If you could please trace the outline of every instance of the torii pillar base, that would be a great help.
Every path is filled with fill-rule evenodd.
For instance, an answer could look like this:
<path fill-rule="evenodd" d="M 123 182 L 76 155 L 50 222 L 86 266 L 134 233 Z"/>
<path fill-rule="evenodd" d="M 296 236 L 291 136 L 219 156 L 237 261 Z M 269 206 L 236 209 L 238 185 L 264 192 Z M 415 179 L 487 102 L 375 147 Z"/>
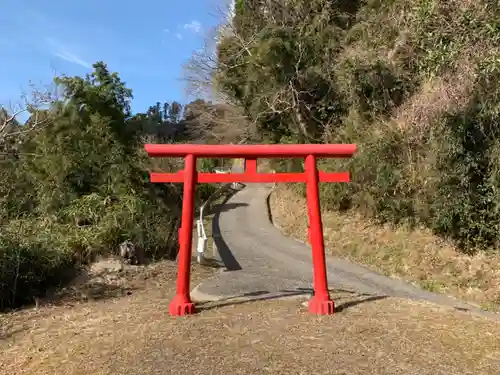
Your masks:
<path fill-rule="evenodd" d="M 335 303 L 327 295 L 326 299 L 324 298 L 319 298 L 315 296 L 309 301 L 308 308 L 309 312 L 316 315 L 333 315 L 335 312 Z"/>
<path fill-rule="evenodd" d="M 169 306 L 169 314 L 172 316 L 181 316 L 195 314 L 196 310 L 193 302 L 188 298 L 182 295 L 176 295 L 172 300 Z"/>

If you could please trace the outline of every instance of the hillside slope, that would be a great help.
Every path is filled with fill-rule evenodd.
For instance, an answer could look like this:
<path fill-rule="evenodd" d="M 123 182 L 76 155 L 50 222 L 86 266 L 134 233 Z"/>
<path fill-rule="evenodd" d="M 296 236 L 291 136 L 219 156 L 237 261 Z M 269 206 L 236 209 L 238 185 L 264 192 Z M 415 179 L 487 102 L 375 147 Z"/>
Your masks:
<path fill-rule="evenodd" d="M 500 70 L 500 6 L 494 1 L 442 0 L 369 0 L 365 1 L 297 0 L 265 1 L 238 1 L 231 31 L 227 32 L 218 47 L 219 67 L 216 77 L 217 87 L 243 108 L 269 142 L 350 142 L 359 144 L 359 153 L 350 161 L 324 163 L 326 168 L 344 168 L 352 171 L 353 181 L 348 185 L 325 185 L 323 189 L 324 205 L 330 209 L 355 209 L 364 215 L 385 222 L 427 226 L 436 234 L 452 239 L 463 251 L 472 252 L 482 248 L 494 248 L 499 240 L 500 205 L 499 186 L 500 145 L 498 126 L 500 115 L 498 78 Z M 298 168 L 295 163 L 287 163 L 281 168 L 289 169 Z"/>

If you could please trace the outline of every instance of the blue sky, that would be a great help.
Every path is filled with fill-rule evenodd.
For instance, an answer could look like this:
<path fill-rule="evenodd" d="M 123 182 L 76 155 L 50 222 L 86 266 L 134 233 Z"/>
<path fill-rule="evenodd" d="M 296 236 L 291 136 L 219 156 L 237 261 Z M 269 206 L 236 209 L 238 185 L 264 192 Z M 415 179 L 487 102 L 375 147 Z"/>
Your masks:
<path fill-rule="evenodd" d="M 66 0 L 2 0 L 0 16 L 0 105 L 17 99 L 30 80 L 35 84 L 49 83 L 55 74 L 82 75 L 90 71 L 90 65 L 99 59 L 107 63 L 110 70 L 119 72 L 121 77 L 134 92 L 133 111 L 142 111 L 155 102 L 176 100 L 184 103 L 187 99 L 182 80 L 182 67 L 195 50 L 202 47 L 207 34 L 219 22 L 221 15 L 216 11 L 217 6 L 224 6 L 224 0 L 149 0 L 133 1 L 101 0 L 70 1 Z"/>

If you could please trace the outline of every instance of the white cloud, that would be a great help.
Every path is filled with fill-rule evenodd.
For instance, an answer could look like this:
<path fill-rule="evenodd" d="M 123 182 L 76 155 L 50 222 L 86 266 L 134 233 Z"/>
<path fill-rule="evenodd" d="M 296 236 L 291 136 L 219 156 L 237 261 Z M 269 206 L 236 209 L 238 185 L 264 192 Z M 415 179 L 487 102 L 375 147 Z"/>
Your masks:
<path fill-rule="evenodd" d="M 194 20 L 189 23 L 184 25 L 184 29 L 189 29 L 196 33 L 199 33 L 201 30 L 202 26 L 200 22 L 195 20 Z"/>
<path fill-rule="evenodd" d="M 88 62 L 73 54 L 67 51 L 63 51 L 53 54 L 56 56 L 64 60 L 81 66 L 87 68 L 89 68 L 93 65 Z"/>
<path fill-rule="evenodd" d="M 184 39 L 184 35 L 181 30 L 188 30 L 195 33 L 199 33 L 202 29 L 202 24 L 198 21 L 194 20 L 189 23 L 182 25 L 178 24 L 176 28 L 178 32 L 173 32 L 173 31 L 167 28 L 163 28 L 162 32 L 167 35 L 172 35 L 179 40 L 183 40 Z"/>
<path fill-rule="evenodd" d="M 75 53 L 71 51 L 68 47 L 56 39 L 48 36 L 45 40 L 48 45 L 50 50 L 53 55 L 64 60 L 74 64 L 79 65 L 86 68 L 91 68 L 92 64 L 86 61 Z"/>

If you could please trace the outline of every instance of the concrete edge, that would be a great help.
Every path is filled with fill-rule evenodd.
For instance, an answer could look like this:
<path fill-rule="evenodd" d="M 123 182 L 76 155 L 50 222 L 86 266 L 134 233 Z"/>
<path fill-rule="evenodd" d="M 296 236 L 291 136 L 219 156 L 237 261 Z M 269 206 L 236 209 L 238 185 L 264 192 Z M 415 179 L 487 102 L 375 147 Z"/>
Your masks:
<path fill-rule="evenodd" d="M 229 298 L 227 296 L 210 294 L 200 291 L 200 289 L 206 281 L 203 281 L 198 284 L 190 293 L 191 299 L 195 302 L 214 302 Z"/>
<path fill-rule="evenodd" d="M 257 301 L 276 300 L 305 300 L 306 303 L 311 297 L 310 293 L 292 294 L 287 295 L 279 292 L 271 292 L 254 296 L 228 295 L 216 295 L 203 292 L 199 290 L 205 282 L 201 282 L 192 290 L 190 294 L 191 298 L 195 303 L 212 302 L 220 302 L 222 301 L 230 303 L 236 303 Z"/>

